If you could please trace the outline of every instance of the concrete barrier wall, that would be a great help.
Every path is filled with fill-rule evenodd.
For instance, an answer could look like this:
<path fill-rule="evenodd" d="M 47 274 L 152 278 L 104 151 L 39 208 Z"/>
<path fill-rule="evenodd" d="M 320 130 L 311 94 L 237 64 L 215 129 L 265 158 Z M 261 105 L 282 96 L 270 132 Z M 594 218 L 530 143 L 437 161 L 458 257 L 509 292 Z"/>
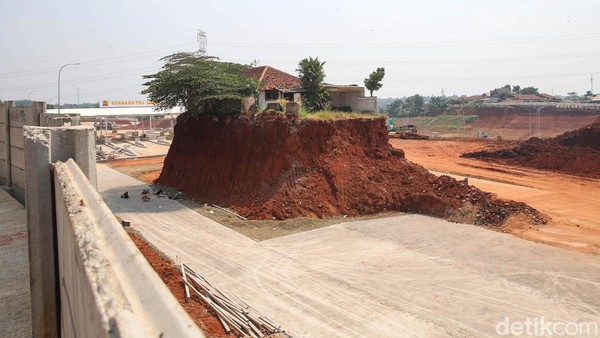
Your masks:
<path fill-rule="evenodd" d="M 64 337 L 204 337 L 132 242 L 115 217 L 73 160 L 55 163 L 55 192 L 61 311 L 61 332 Z"/>
<path fill-rule="evenodd" d="M 10 127 L 9 120 L 9 109 L 15 104 L 11 101 L 7 101 L 0 104 L 0 185 L 4 185 L 11 186 L 10 165 L 10 143 L 9 136 L 10 138 L 9 127 Z"/>
<path fill-rule="evenodd" d="M 16 107 L 13 100 L 0 103 L 0 185 L 6 185 L 11 187 L 13 197 L 23 205 L 25 201 L 25 174 L 23 130 L 23 126 L 38 126 L 61 127 L 66 123 L 72 126 L 80 125 L 80 119 L 79 115 L 68 115 L 46 114 L 46 102 L 34 102 L 32 106 L 22 107 Z"/>

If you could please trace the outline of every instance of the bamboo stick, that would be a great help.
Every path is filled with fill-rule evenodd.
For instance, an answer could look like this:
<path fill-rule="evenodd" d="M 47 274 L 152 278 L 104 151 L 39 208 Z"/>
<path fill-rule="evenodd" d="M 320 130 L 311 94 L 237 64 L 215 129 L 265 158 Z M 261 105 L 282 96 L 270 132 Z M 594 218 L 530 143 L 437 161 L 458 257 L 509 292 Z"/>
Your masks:
<path fill-rule="evenodd" d="M 214 204 L 212 204 L 210 205 L 221 210 L 229 213 L 243 220 L 247 220 L 248 219 L 232 211 Z"/>
<path fill-rule="evenodd" d="M 180 262 L 181 270 L 184 282 L 185 294 L 185 302 L 187 303 L 190 298 L 190 295 L 189 288 L 187 284 L 187 280 L 185 271 L 182 260 Z"/>

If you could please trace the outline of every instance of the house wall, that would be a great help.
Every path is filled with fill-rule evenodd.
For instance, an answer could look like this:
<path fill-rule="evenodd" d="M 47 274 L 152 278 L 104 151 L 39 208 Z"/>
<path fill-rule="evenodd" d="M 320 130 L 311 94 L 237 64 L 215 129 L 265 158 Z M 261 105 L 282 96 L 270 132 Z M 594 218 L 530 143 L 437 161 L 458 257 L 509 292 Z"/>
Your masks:
<path fill-rule="evenodd" d="M 260 90 L 262 91 L 259 91 L 259 109 L 262 110 L 266 109 L 266 106 L 265 91 Z"/>
<path fill-rule="evenodd" d="M 267 108 L 267 104 L 273 102 L 277 102 L 277 100 L 266 100 L 265 91 L 259 91 L 259 108 L 260 110 L 264 110 Z M 299 93 L 294 93 L 293 96 L 293 101 L 298 103 L 301 99 L 301 94 Z M 279 99 L 285 99 L 284 93 L 280 91 L 278 93 L 279 95 Z"/>
<path fill-rule="evenodd" d="M 361 92 L 357 91 L 329 91 L 330 97 L 332 102 L 332 106 L 350 106 L 354 112 L 370 111 L 377 111 L 377 104 L 376 97 L 364 97 Z"/>
<path fill-rule="evenodd" d="M 376 112 L 377 110 L 377 98 L 375 97 L 358 97 L 357 99 L 356 106 L 353 110 L 360 112 L 367 111 L 372 112 Z"/>

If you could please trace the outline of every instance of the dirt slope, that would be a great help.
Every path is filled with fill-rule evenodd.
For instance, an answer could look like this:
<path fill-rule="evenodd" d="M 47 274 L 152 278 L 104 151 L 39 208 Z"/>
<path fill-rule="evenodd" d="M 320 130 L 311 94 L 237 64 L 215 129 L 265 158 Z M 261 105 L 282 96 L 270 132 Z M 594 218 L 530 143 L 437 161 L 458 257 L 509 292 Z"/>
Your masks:
<path fill-rule="evenodd" d="M 437 178 L 425 169 L 406 160 L 403 151 L 389 146 L 384 118 L 329 120 L 290 120 L 275 112 L 255 119 L 246 118 L 214 120 L 206 117 L 195 118 L 185 114 L 179 117 L 176 127 L 175 136 L 157 183 L 177 188 L 196 199 L 229 207 L 252 219 L 285 219 L 303 216 L 316 217 L 371 214 L 386 211 L 403 211 L 427 214 L 452 220 L 499 227 L 510 215 L 521 213 L 533 223 L 545 223 L 545 217 L 523 203 L 499 200 L 489 194 L 446 176 Z"/>
<path fill-rule="evenodd" d="M 515 147 L 493 151 L 482 151 L 467 153 L 461 157 L 483 159 L 508 164 L 525 166 L 540 169 L 556 171 L 579 176 L 600 178 L 600 121 L 596 120 L 594 123 L 578 130 L 567 132 L 556 137 L 547 139 L 531 138 Z"/>

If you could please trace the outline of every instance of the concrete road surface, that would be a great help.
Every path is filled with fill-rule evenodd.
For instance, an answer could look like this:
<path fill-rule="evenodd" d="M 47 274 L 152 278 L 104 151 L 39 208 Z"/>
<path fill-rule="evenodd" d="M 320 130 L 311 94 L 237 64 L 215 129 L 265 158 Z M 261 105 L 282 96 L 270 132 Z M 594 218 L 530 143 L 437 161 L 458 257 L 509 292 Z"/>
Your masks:
<path fill-rule="evenodd" d="M 471 225 L 458 224 L 420 215 L 411 215 L 341 224 L 261 242 L 256 242 L 190 210 L 175 201 L 153 197 L 147 204 L 142 201 L 140 194 L 145 184 L 102 165 L 98 165 L 99 188 L 106 202 L 118 216 L 132 223 L 147 239 L 172 258 L 178 256 L 219 288 L 236 293 L 279 324 L 294 337 L 492 337 L 508 332 L 510 324 L 518 322 L 514 327 L 532 326 L 537 322 L 585 323 L 592 322 L 600 327 L 600 258 L 531 242 Z M 124 200 L 119 197 L 126 189 L 132 198 Z"/>

